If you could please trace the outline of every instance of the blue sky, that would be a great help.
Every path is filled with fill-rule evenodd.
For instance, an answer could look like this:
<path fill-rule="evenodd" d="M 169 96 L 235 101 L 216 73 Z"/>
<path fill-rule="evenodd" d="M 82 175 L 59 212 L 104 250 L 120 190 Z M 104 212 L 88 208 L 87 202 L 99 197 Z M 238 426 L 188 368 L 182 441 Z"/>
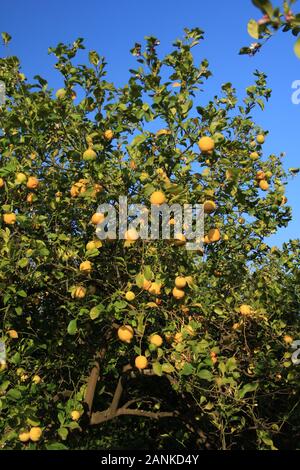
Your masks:
<path fill-rule="evenodd" d="M 48 46 L 53 46 L 60 42 L 71 42 L 78 37 L 84 37 L 87 49 L 94 49 L 106 57 L 108 64 L 108 79 L 121 85 L 129 78 L 128 69 L 136 64 L 129 51 L 135 42 L 141 42 L 146 35 L 154 35 L 161 40 L 160 50 L 162 54 L 170 51 L 172 42 L 178 37 L 182 37 L 183 28 L 197 26 L 205 31 L 205 40 L 197 50 L 196 59 L 208 58 L 213 76 L 206 84 L 207 94 L 213 97 L 220 89 L 221 84 L 230 81 L 236 87 L 239 97 L 243 96 L 244 89 L 253 82 L 252 73 L 256 68 L 268 74 L 268 84 L 273 90 L 272 97 L 264 112 L 259 111 L 254 114 L 257 123 L 270 132 L 264 147 L 266 154 L 285 152 L 285 168 L 300 166 L 299 148 L 300 122 L 300 105 L 293 104 L 291 100 L 293 80 L 300 80 L 300 61 L 293 53 L 293 37 L 288 34 L 279 34 L 268 43 L 259 54 L 252 58 L 238 55 L 238 50 L 252 41 L 247 33 L 246 24 L 251 17 L 259 18 L 259 12 L 252 5 L 250 0 L 188 0 L 179 3 L 173 0 L 114 0 L 110 1 L 94 0 L 79 1 L 75 0 L 10 0 L 2 3 L 0 29 L 13 35 L 13 40 L 5 51 L 1 48 L 1 54 L 18 56 L 21 60 L 23 71 L 29 79 L 36 74 L 43 75 L 54 89 L 62 86 L 59 75 L 52 66 L 55 59 L 47 53 Z M 293 220 L 287 229 L 281 229 L 272 239 L 272 244 L 278 245 L 290 238 L 300 238 L 299 176 L 290 182 L 287 193 L 288 200 L 293 209 Z"/>

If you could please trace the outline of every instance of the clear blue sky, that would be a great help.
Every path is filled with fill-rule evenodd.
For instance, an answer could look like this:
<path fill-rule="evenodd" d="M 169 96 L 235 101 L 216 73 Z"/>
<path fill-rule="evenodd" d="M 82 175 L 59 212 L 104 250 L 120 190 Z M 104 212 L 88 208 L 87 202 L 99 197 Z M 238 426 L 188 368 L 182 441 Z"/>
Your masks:
<path fill-rule="evenodd" d="M 1 17 L 0 30 L 13 35 L 13 39 L 4 55 L 12 54 L 17 55 L 21 60 L 23 71 L 29 78 L 36 74 L 43 75 L 54 89 L 62 85 L 58 74 L 53 67 L 54 57 L 47 55 L 47 48 L 61 42 L 71 42 L 78 37 L 85 38 L 87 48 L 96 50 L 108 60 L 108 79 L 122 85 L 128 78 L 128 69 L 136 63 L 128 51 L 136 41 L 140 43 L 145 35 L 154 35 L 161 40 L 160 52 L 165 53 L 169 51 L 173 40 L 181 36 L 184 27 L 199 27 L 204 30 L 206 39 L 197 50 L 196 59 L 208 58 L 214 76 L 207 83 L 207 90 L 212 96 L 218 92 L 222 83 L 231 81 L 241 97 L 246 86 L 252 84 L 252 73 L 256 68 L 268 74 L 268 84 L 273 90 L 273 95 L 265 111 L 255 113 L 255 119 L 263 128 L 271 131 L 264 147 L 266 153 L 275 153 L 286 152 L 285 168 L 300 166 L 299 148 L 300 122 L 300 105 L 292 105 L 291 96 L 292 92 L 291 85 L 294 80 L 300 80 L 300 61 L 295 57 L 292 49 L 293 39 L 289 34 L 279 34 L 269 42 L 259 54 L 252 58 L 237 55 L 239 48 L 252 42 L 247 33 L 246 26 L 249 18 L 260 16 L 249 0 L 186 0 L 182 2 L 174 0 L 113 0 L 109 1 L 95 0 L 80 1 L 76 0 L 11 0 L 1 3 L 0 12 Z M 279 245 L 287 239 L 300 237 L 299 176 L 290 182 L 287 194 L 290 204 L 293 208 L 293 220 L 287 229 L 280 230 L 276 236 L 272 237 L 272 244 Z"/>

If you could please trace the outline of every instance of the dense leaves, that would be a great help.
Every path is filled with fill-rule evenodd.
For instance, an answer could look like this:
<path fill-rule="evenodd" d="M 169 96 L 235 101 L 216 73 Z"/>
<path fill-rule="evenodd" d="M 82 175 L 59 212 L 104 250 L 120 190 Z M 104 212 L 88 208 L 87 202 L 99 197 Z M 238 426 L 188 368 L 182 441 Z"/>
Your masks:
<path fill-rule="evenodd" d="M 264 239 L 289 223 L 291 212 L 284 195 L 289 176 L 282 167 L 282 155 L 263 155 L 263 143 L 268 133 L 253 122 L 251 112 L 257 106 L 263 109 L 270 95 L 264 74 L 257 71 L 242 100 L 237 99 L 234 87 L 227 82 L 218 94 L 205 104 L 201 91 L 211 74 L 207 60 L 195 65 L 192 50 L 204 36 L 201 30 L 185 30 L 185 38 L 176 41 L 172 52 L 161 59 L 158 53 L 159 40 L 147 37 L 145 47 L 137 43 L 131 51 L 138 61 L 126 85 L 118 88 L 106 79 L 105 59 L 92 50 L 88 55 L 88 65 L 80 64 L 84 47 L 82 39 L 49 49 L 56 58 L 55 68 L 61 73 L 63 87 L 54 94 L 45 79 L 37 75 L 31 84 L 23 74 L 17 57 L 7 57 L 0 60 L 0 78 L 6 85 L 7 101 L 1 108 L 0 121 L 1 189 L 0 300 L 2 339 L 6 346 L 7 364 L 0 374 L 1 448 L 36 448 L 45 449 L 117 447 L 171 448 L 193 444 L 201 448 L 296 448 L 299 441 L 299 368 L 291 360 L 291 342 L 299 337 L 299 241 L 292 241 L 281 250 L 269 247 Z M 220 233 L 214 243 L 207 237 L 204 252 L 187 251 L 183 242 L 105 240 L 95 245 L 87 244 L 95 239 L 95 225 L 90 221 L 100 203 L 118 204 L 119 195 L 127 195 L 130 203 L 142 203 L 149 208 L 151 195 L 156 189 L 163 192 L 169 204 L 202 203 L 215 200 L 216 207 L 205 219 L 205 234 Z M 110 422 L 98 414 L 101 430 L 89 425 L 85 394 L 93 359 L 101 356 L 101 369 L 93 406 L 94 410 L 123 411 Z M 172 294 L 177 276 L 185 279 L 184 296 L 178 300 Z M 214 150 L 201 152 L 197 144 L 203 135 L 213 138 Z M 27 433 L 35 427 L 43 429 L 41 438 L 20 441 L 20 433 Z M 128 342 L 119 340 L 117 329 L 124 324 L 130 326 Z M 144 372 L 134 367 L 138 355 L 146 356 L 148 364 Z M 122 385 L 124 389 L 115 410 L 111 395 L 117 396 Z M 163 339 L 158 347 L 151 339 L 155 333 Z M 164 412 L 169 419 L 151 422 L 150 417 L 163 417 Z M 124 381 L 119 379 L 126 370 L 133 372 Z M 129 301 L 125 297 L 128 290 L 136 295 Z"/>

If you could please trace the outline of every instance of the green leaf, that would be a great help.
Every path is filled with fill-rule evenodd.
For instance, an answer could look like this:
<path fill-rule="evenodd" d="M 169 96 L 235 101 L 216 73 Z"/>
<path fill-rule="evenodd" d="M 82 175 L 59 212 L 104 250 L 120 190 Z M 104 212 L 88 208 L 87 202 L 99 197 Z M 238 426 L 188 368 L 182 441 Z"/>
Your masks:
<path fill-rule="evenodd" d="M 154 374 L 160 376 L 162 376 L 162 365 L 158 362 L 154 362 L 152 365 Z"/>
<path fill-rule="evenodd" d="M 201 369 L 198 373 L 197 371 L 197 376 L 201 379 L 209 381 L 211 381 L 213 380 L 213 376 L 210 371 L 205 369 Z"/>
<path fill-rule="evenodd" d="M 294 51 L 297 57 L 300 59 L 300 36 L 295 43 L 294 46 Z"/>
<path fill-rule="evenodd" d="M 251 19 L 248 23 L 247 27 L 248 33 L 249 35 L 255 39 L 259 39 L 259 27 L 257 23 L 254 19 Z"/>
<path fill-rule="evenodd" d="M 136 136 L 133 140 L 130 145 L 133 147 L 134 146 L 135 146 L 139 145 L 145 141 L 147 137 L 143 134 L 139 134 L 141 135 Z"/>
<path fill-rule="evenodd" d="M 175 369 L 174 368 L 171 364 L 167 363 L 163 363 L 162 366 L 162 372 L 164 372 L 168 374 L 174 372 Z"/>
<path fill-rule="evenodd" d="M 150 265 L 146 265 L 144 268 L 144 276 L 146 280 L 151 280 L 153 277 L 153 273 L 151 269 L 151 266 Z"/>
<path fill-rule="evenodd" d="M 100 314 L 104 311 L 104 306 L 103 304 L 99 304 L 91 309 L 89 313 L 91 319 L 94 320 L 98 318 Z"/>
<path fill-rule="evenodd" d="M 252 392 L 256 390 L 258 386 L 258 383 L 256 382 L 254 383 L 249 383 L 243 386 L 242 389 L 239 390 L 238 393 L 239 398 L 244 398 L 245 394 Z"/>
<path fill-rule="evenodd" d="M 6 45 L 10 42 L 11 38 L 11 36 L 6 32 L 2 32 L 1 34 L 4 44 L 5 45 Z"/>
<path fill-rule="evenodd" d="M 268 0 L 252 0 L 252 3 L 262 11 L 262 13 L 266 14 L 271 18 L 273 15 L 273 7 L 270 1 Z"/>
<path fill-rule="evenodd" d="M 232 357 L 228 359 L 226 363 L 226 372 L 230 372 L 237 368 L 237 363 L 235 358 L 233 357 Z"/>
<path fill-rule="evenodd" d="M 144 280 L 144 278 L 143 274 L 139 273 L 136 277 L 135 280 L 137 287 L 142 288 Z"/>
<path fill-rule="evenodd" d="M 91 64 L 97 66 L 99 64 L 100 58 L 97 52 L 95 51 L 90 51 L 89 54 L 89 60 Z"/>
<path fill-rule="evenodd" d="M 17 295 L 24 298 L 28 296 L 27 295 L 25 291 L 23 290 L 19 290 L 18 292 L 17 290 Z"/>
<path fill-rule="evenodd" d="M 18 400 L 21 399 L 22 396 L 20 391 L 16 389 L 11 389 L 7 392 L 6 396 L 14 400 Z"/>
<path fill-rule="evenodd" d="M 56 442 L 56 443 L 47 444 L 46 447 L 47 450 L 68 450 L 68 447 L 67 447 L 61 443 Z"/>
<path fill-rule="evenodd" d="M 189 363 L 185 363 L 181 371 L 180 370 L 180 375 L 188 376 L 194 373 L 194 367 Z"/>
<path fill-rule="evenodd" d="M 27 266 L 29 262 L 28 258 L 23 258 L 19 260 L 17 264 L 19 267 L 23 268 Z"/>
<path fill-rule="evenodd" d="M 66 440 L 69 432 L 67 428 L 61 427 L 63 428 L 59 428 L 58 431 L 57 431 L 62 440 Z"/>
<path fill-rule="evenodd" d="M 67 331 L 69 335 L 75 335 L 77 331 L 77 321 L 78 320 L 74 319 L 70 321 L 67 328 Z"/>

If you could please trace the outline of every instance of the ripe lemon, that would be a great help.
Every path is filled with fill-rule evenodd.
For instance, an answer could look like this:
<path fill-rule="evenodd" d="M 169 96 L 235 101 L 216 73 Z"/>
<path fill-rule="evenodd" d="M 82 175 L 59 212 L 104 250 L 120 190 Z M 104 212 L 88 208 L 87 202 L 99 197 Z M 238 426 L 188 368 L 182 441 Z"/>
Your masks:
<path fill-rule="evenodd" d="M 153 334 L 150 338 L 150 343 L 155 346 L 158 347 L 162 346 L 163 340 L 161 336 L 157 334 Z"/>
<path fill-rule="evenodd" d="M 284 335 L 284 336 L 283 338 L 285 343 L 287 344 L 291 344 L 293 341 L 293 337 L 289 335 Z"/>
<path fill-rule="evenodd" d="M 10 330 L 9 329 L 8 334 L 11 339 L 16 339 L 18 338 L 18 334 L 16 330 Z"/>
<path fill-rule="evenodd" d="M 209 230 L 208 235 L 208 239 L 210 243 L 218 242 L 221 238 L 221 235 L 219 229 L 216 228 L 214 229 Z"/>
<path fill-rule="evenodd" d="M 266 178 L 266 175 L 264 171 L 261 170 L 257 172 L 256 175 L 256 179 L 258 180 L 262 180 Z"/>
<path fill-rule="evenodd" d="M 258 144 L 263 144 L 265 141 L 265 136 L 261 134 L 257 135 L 257 136 L 256 140 Z"/>
<path fill-rule="evenodd" d="M 165 203 L 166 201 L 166 199 L 165 194 L 161 191 L 154 191 L 151 195 L 150 199 L 150 203 L 154 205 L 160 205 Z"/>
<path fill-rule="evenodd" d="M 130 343 L 134 335 L 134 332 L 131 326 L 129 325 L 124 325 L 119 328 L 117 333 L 120 340 L 127 343 Z"/>
<path fill-rule="evenodd" d="M 135 228 L 130 228 L 132 229 L 127 230 L 124 235 L 125 240 L 130 241 L 135 241 L 139 238 L 139 234 Z"/>
<path fill-rule="evenodd" d="M 266 180 L 262 180 L 259 182 L 259 186 L 261 190 L 266 191 L 269 189 L 269 184 Z"/>
<path fill-rule="evenodd" d="M 76 286 L 72 296 L 74 298 L 84 298 L 86 295 L 86 291 L 87 291 L 85 287 L 81 286 Z"/>
<path fill-rule="evenodd" d="M 86 250 L 90 250 L 97 249 L 102 247 L 102 243 L 101 240 L 97 239 L 90 241 L 86 244 Z"/>
<path fill-rule="evenodd" d="M 81 263 L 79 269 L 84 272 L 89 273 L 92 271 L 92 263 L 89 261 L 85 261 Z"/>
<path fill-rule="evenodd" d="M 4 179 L 2 178 L 0 178 L 0 188 L 2 188 L 5 184 Z"/>
<path fill-rule="evenodd" d="M 7 213 L 3 215 L 3 219 L 5 224 L 10 225 L 15 223 L 16 221 L 16 214 L 12 213 Z"/>
<path fill-rule="evenodd" d="M 142 288 L 147 291 L 149 290 L 152 284 L 153 283 L 149 280 L 145 279 L 144 278 Z"/>
<path fill-rule="evenodd" d="M 87 148 L 89 149 L 85 150 L 82 156 L 83 156 L 83 160 L 87 161 L 91 161 L 95 160 L 97 156 L 95 151 L 91 148 Z"/>
<path fill-rule="evenodd" d="M 161 293 L 161 289 L 162 285 L 161 283 L 153 282 L 150 286 L 148 290 L 149 290 L 150 293 L 156 295 L 160 295 Z"/>
<path fill-rule="evenodd" d="M 186 278 L 181 276 L 179 276 L 175 278 L 175 285 L 178 289 L 182 289 L 186 286 L 187 282 Z"/>
<path fill-rule="evenodd" d="M 172 293 L 173 297 L 178 300 L 184 298 L 185 294 L 185 292 L 183 290 L 179 289 L 176 287 L 174 287 Z"/>
<path fill-rule="evenodd" d="M 212 138 L 207 136 L 200 138 L 198 145 L 200 150 L 205 153 L 209 152 L 213 150 L 215 146 L 215 144 Z"/>
<path fill-rule="evenodd" d="M 103 213 L 97 213 L 93 214 L 93 215 L 91 219 L 92 224 L 96 225 L 102 223 L 104 221 L 105 217 Z"/>
<path fill-rule="evenodd" d="M 28 442 L 30 438 L 30 433 L 28 432 L 23 432 L 19 434 L 19 440 L 22 442 Z"/>
<path fill-rule="evenodd" d="M 27 176 L 23 173 L 22 174 L 21 172 L 16 174 L 15 182 L 18 184 L 22 184 L 23 183 L 27 180 Z"/>
<path fill-rule="evenodd" d="M 32 427 L 30 430 L 29 434 L 30 440 L 32 440 L 34 442 L 38 442 L 42 435 L 42 431 L 40 427 Z"/>
<path fill-rule="evenodd" d="M 204 213 L 209 214 L 215 211 L 217 206 L 215 202 L 211 200 L 208 200 L 203 203 L 204 208 Z"/>
<path fill-rule="evenodd" d="M 71 197 L 77 197 L 80 193 L 80 188 L 75 184 L 73 185 L 72 186 L 70 190 Z"/>
<path fill-rule="evenodd" d="M 148 361 L 146 357 L 142 355 L 135 357 L 135 366 L 139 369 L 141 370 L 146 368 L 148 364 Z"/>
<path fill-rule="evenodd" d="M 183 339 L 183 336 L 181 332 L 177 332 L 174 337 L 175 342 L 177 343 L 181 343 Z"/>
<path fill-rule="evenodd" d="M 27 183 L 27 187 L 30 189 L 35 189 L 39 186 L 39 182 L 37 178 L 33 176 L 31 176 L 30 178 L 29 176 Z"/>
<path fill-rule="evenodd" d="M 125 297 L 128 302 L 129 300 L 129 302 L 134 300 L 135 299 L 135 295 L 134 292 L 130 291 L 128 291 L 127 293 L 126 291 Z"/>
<path fill-rule="evenodd" d="M 241 315 L 247 316 L 251 315 L 252 311 L 251 306 L 250 306 L 246 304 L 242 304 L 240 307 L 240 311 Z"/>
<path fill-rule="evenodd" d="M 253 160 L 258 160 L 259 158 L 259 154 L 256 152 L 251 152 L 250 154 L 250 158 Z"/>
<path fill-rule="evenodd" d="M 32 382 L 36 384 L 39 384 L 41 381 L 41 377 L 38 375 L 34 375 L 32 379 Z"/>
<path fill-rule="evenodd" d="M 114 134 L 112 130 L 110 129 L 106 130 L 104 133 L 104 137 L 107 141 L 111 141 L 113 138 Z"/>
<path fill-rule="evenodd" d="M 79 420 L 79 419 L 81 415 L 79 411 L 75 410 L 74 409 L 71 413 L 71 417 L 73 421 L 75 421 Z"/>
<path fill-rule="evenodd" d="M 66 94 L 66 90 L 63 88 L 59 89 L 58 89 L 55 94 L 57 99 L 61 99 L 65 98 Z"/>

